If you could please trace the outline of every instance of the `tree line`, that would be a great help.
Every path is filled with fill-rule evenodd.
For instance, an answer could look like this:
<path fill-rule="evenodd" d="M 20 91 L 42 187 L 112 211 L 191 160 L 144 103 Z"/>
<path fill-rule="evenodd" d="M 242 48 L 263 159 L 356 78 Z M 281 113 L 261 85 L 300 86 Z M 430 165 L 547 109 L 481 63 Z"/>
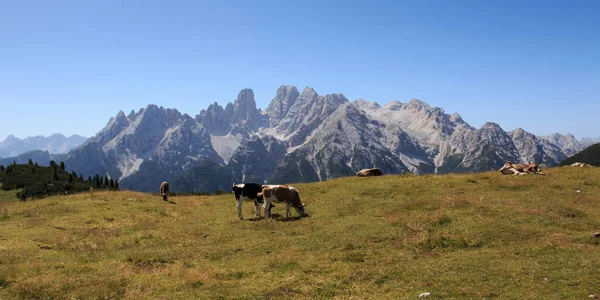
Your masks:
<path fill-rule="evenodd" d="M 33 198 L 40 198 L 58 194 L 70 194 L 93 190 L 119 190 L 119 181 L 111 178 L 97 174 L 93 176 L 88 176 L 87 180 L 84 180 L 83 174 L 78 174 L 74 171 L 69 173 L 66 169 L 65 163 L 61 162 L 57 164 L 55 161 L 50 161 L 50 167 L 39 166 L 30 159 L 27 164 L 17 164 L 14 160 L 12 164 L 5 167 L 0 164 L 0 181 L 2 190 L 8 190 L 23 189 L 17 193 L 17 197 L 22 200 Z"/>

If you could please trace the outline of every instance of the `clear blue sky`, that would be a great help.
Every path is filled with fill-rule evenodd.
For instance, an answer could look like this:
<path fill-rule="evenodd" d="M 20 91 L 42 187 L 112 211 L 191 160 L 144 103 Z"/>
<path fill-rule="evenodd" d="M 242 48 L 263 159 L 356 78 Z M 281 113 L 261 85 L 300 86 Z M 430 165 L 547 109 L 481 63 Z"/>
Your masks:
<path fill-rule="evenodd" d="M 362 98 L 384 104 L 392 100 L 404 102 L 418 98 L 449 113 L 457 112 L 473 126 L 479 127 L 486 121 L 496 122 L 507 131 L 520 127 L 537 135 L 570 132 L 579 137 L 600 137 L 600 1 L 486 1 L 482 0 L 454 1 L 223 1 L 150 1 L 146 0 L 102 1 L 0 1 L 0 141 L 10 134 L 20 137 L 53 133 L 94 135 L 120 110 L 127 112 L 153 104 L 176 109 L 194 116 L 214 101 L 223 105 L 233 100 L 242 88 L 253 88 L 259 108 L 265 109 L 281 84 L 296 85 L 300 90 L 310 85 L 320 94 L 341 92 L 350 100 Z"/>

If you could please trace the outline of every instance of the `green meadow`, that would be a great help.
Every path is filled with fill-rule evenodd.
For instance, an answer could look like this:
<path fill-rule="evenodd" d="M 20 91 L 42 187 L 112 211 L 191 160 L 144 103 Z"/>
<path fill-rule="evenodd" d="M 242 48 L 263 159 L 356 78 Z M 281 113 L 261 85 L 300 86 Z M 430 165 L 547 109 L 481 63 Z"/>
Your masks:
<path fill-rule="evenodd" d="M 600 239 L 593 234 L 600 231 L 600 168 L 565 168 L 544 169 L 547 175 L 503 176 L 498 172 L 452 175 L 404 175 L 360 178 L 350 177 L 310 184 L 293 184 L 299 191 L 310 217 L 285 220 L 284 204 L 273 208 L 274 220 L 254 219 L 254 204 L 245 201 L 243 210 L 245 221 L 238 220 L 233 195 L 203 196 L 173 196 L 166 203 L 157 195 L 126 191 L 91 192 L 22 202 L 17 200 L 15 191 L 0 191 L 0 299 L 410 299 L 416 299 L 420 293 L 431 292 L 430 299 L 589 299 L 590 295 L 600 296 Z"/>

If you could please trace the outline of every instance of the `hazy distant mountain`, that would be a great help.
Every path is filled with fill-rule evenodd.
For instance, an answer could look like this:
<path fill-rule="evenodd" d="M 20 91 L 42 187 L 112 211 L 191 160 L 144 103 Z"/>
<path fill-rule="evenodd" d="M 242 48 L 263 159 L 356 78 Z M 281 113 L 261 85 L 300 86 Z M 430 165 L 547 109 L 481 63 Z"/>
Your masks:
<path fill-rule="evenodd" d="M 65 154 L 52 154 L 47 151 L 38 150 L 34 150 L 19 155 L 14 157 L 0 159 L 0 165 L 6 166 L 11 164 L 15 162 L 18 164 L 26 164 L 31 159 L 33 163 L 38 163 L 38 165 L 43 166 L 49 166 L 50 161 L 53 160 L 58 163 L 64 160 L 66 156 Z"/>
<path fill-rule="evenodd" d="M 51 154 L 58 154 L 67 153 L 71 150 L 84 143 L 88 139 L 78 135 L 74 135 L 67 137 L 59 133 L 60 134 L 54 134 L 48 137 L 42 135 L 20 139 L 10 135 L 2 142 L 0 142 L 0 157 L 14 157 L 29 151 L 36 150 L 48 151 Z"/>
<path fill-rule="evenodd" d="M 557 146 L 562 149 L 565 155 L 568 156 L 574 155 L 584 149 L 586 146 L 580 142 L 571 134 L 562 135 L 558 133 L 553 134 L 548 136 L 541 136 L 540 138 L 544 139 Z"/>
<path fill-rule="evenodd" d="M 442 108 L 432 107 L 416 98 L 404 103 L 393 101 L 383 106 L 363 100 L 350 102 L 341 94 L 319 95 L 313 88 L 305 88 L 301 93 L 294 86 L 281 86 L 265 111 L 257 110 L 253 92 L 249 89 L 242 90 L 234 101 L 223 107 L 215 102 L 193 118 L 174 109 L 168 109 L 151 105 L 127 116 L 121 111 L 96 135 L 66 156 L 66 168 L 89 175 L 101 173 L 120 180 L 122 187 L 145 191 L 155 191 L 162 180 L 171 180 L 175 191 L 209 192 L 218 189 L 228 189 L 233 182 L 273 182 L 280 183 L 317 181 L 352 175 L 362 168 L 379 167 L 387 174 L 410 172 L 417 174 L 461 172 L 475 172 L 499 169 L 506 161 L 519 162 L 538 162 L 552 167 L 582 146 L 573 136 L 556 134 L 546 137 L 538 137 L 521 129 L 506 132 L 497 124 L 489 122 L 478 128 L 471 127 L 456 113 L 447 115 Z"/>
<path fill-rule="evenodd" d="M 595 144 L 600 143 L 600 138 L 582 138 L 580 141 L 580 142 L 584 147 L 588 147 Z"/>

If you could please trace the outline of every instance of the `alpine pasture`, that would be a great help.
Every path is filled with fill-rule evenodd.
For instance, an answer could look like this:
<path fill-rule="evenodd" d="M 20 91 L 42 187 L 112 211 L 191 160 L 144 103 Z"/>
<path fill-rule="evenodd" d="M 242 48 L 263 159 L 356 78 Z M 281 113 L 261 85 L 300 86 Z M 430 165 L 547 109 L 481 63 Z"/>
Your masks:
<path fill-rule="evenodd" d="M 449 175 L 392 175 L 365 178 L 347 177 L 319 183 L 295 184 L 310 217 L 301 218 L 292 210 L 294 218 L 284 221 L 284 204 L 273 207 L 274 220 L 254 219 L 254 205 L 245 201 L 243 209 L 244 221 L 238 219 L 233 195 L 199 196 L 171 196 L 166 203 L 160 196 L 129 191 L 100 191 L 21 202 L 15 199 L 15 191 L 0 193 L 0 299 L 289 299 L 414 299 L 424 292 L 432 293 L 428 299 L 587 299 L 591 295 L 600 296 L 600 238 L 593 235 L 600 230 L 600 168 L 565 168 L 544 169 L 547 175 L 503 176 L 498 172 Z"/>

